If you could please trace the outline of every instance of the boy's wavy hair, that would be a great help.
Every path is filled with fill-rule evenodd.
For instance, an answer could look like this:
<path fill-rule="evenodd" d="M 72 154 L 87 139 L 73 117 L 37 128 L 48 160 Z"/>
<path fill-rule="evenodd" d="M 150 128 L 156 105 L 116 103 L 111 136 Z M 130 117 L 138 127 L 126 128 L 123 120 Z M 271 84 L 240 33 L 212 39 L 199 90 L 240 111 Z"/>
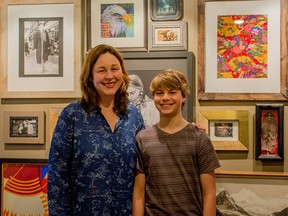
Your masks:
<path fill-rule="evenodd" d="M 115 56 L 119 61 L 122 69 L 123 77 L 123 82 L 118 90 L 115 95 L 114 104 L 113 109 L 115 113 L 120 114 L 127 114 L 127 105 L 129 101 L 128 96 L 127 90 L 129 82 L 128 74 L 124 66 L 124 61 L 122 56 L 117 49 L 109 45 L 104 44 L 100 44 L 93 48 L 88 51 L 85 58 L 81 73 L 80 82 L 82 96 L 80 100 L 83 106 L 87 112 L 90 112 L 99 106 L 99 94 L 95 88 L 93 82 L 92 70 L 94 65 L 100 56 L 101 55 L 107 53 L 107 52 Z"/>

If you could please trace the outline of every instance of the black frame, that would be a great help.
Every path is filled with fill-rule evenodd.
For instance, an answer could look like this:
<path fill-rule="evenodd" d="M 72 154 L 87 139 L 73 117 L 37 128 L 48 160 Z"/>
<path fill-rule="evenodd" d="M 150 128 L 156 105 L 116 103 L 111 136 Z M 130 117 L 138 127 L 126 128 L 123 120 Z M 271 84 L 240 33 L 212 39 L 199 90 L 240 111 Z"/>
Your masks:
<path fill-rule="evenodd" d="M 283 144 L 284 138 L 283 132 L 284 130 L 284 105 L 282 104 L 256 104 L 256 145 L 255 156 L 256 160 L 284 160 L 284 142 Z M 262 131 L 262 127 L 265 126 L 264 123 L 265 119 L 261 119 L 267 116 L 265 114 L 272 116 L 270 115 L 274 113 L 278 114 L 277 115 L 275 119 L 275 124 L 277 127 L 277 132 L 278 136 L 277 137 L 278 149 L 277 153 L 269 153 L 268 148 L 268 146 L 266 150 L 263 150 L 262 145 L 262 135 L 263 137 Z M 265 132 L 271 132 L 270 128 L 264 131 Z M 267 139 L 265 136 L 265 140 L 266 140 L 272 136 L 269 135 Z M 266 120 L 269 121 L 271 120 Z M 268 124 L 271 125 L 273 124 Z"/>
<path fill-rule="evenodd" d="M 183 0 L 173 0 L 174 4 L 175 4 L 173 8 L 173 12 L 159 12 L 159 0 L 150 0 L 150 17 L 152 21 L 174 21 L 181 20 L 183 17 Z"/>

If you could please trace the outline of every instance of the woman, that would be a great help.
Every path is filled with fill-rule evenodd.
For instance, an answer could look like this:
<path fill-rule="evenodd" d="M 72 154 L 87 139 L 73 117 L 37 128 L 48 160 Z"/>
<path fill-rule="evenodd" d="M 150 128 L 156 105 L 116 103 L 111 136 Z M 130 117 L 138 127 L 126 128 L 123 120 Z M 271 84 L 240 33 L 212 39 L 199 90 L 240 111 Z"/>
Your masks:
<path fill-rule="evenodd" d="M 136 161 L 136 152 L 135 137 L 138 132 L 144 128 L 144 122 L 138 109 L 129 103 L 127 91 L 129 81 L 127 72 L 124 67 L 123 58 L 116 49 L 107 45 L 98 45 L 87 54 L 80 77 L 82 95 L 81 100 L 73 102 L 64 108 L 59 118 L 53 135 L 49 157 L 48 190 L 49 215 L 127 215 L 131 215 L 132 201 L 132 191 Z"/>

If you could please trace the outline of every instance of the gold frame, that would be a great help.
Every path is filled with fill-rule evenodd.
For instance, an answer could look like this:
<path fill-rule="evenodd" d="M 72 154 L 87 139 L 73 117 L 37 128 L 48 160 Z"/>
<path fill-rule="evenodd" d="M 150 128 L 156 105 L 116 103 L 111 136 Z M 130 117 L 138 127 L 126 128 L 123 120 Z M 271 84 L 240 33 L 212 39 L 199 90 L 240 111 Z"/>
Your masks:
<path fill-rule="evenodd" d="M 0 62 L 0 92 L 1 98 L 75 98 L 80 97 L 80 85 L 79 80 L 82 63 L 82 47 L 84 43 L 80 41 L 83 33 L 81 20 L 82 20 L 81 12 L 83 5 L 82 0 L 44 0 L 40 1 L 30 0 L 2 0 L 0 5 L 1 9 L 1 15 L 0 24 L 2 31 L 1 36 L 0 53 L 1 57 Z M 51 4 L 74 4 L 74 60 L 65 64 L 69 64 L 74 62 L 74 70 L 73 81 L 74 89 L 70 91 L 60 91 L 54 90 L 33 91 L 29 90 L 25 91 L 9 91 L 8 88 L 8 30 L 7 22 L 8 14 L 8 6 L 13 5 L 48 5 Z"/>
<path fill-rule="evenodd" d="M 249 142 L 248 117 L 248 111 L 244 110 L 205 110 L 199 112 L 197 117 L 198 117 L 197 123 L 203 127 L 208 133 L 209 127 L 209 121 L 220 120 L 229 120 L 233 121 L 237 120 L 239 123 L 238 122 L 239 132 L 238 130 L 239 136 L 238 141 L 212 141 L 214 147 L 216 151 L 225 151 L 229 150 L 238 151 L 248 151 L 249 146 Z"/>
<path fill-rule="evenodd" d="M 288 90 L 287 83 L 288 79 L 287 75 L 288 63 L 287 59 L 288 57 L 288 35 L 287 30 L 288 4 L 287 0 L 281 0 L 281 4 L 280 31 L 281 39 L 280 60 L 279 58 L 280 64 L 280 92 L 278 93 L 209 93 L 205 92 L 205 29 L 205 2 L 209 2 L 211 0 L 198 0 L 198 57 L 198 88 L 197 92 L 198 96 L 198 100 L 202 101 L 215 100 L 227 100 L 231 101 L 244 100 L 248 101 L 251 100 L 256 100 L 263 101 L 270 100 L 275 101 L 284 100 L 288 100 Z M 223 1 L 218 2 L 225 2 L 225 0 L 221 0 Z"/>

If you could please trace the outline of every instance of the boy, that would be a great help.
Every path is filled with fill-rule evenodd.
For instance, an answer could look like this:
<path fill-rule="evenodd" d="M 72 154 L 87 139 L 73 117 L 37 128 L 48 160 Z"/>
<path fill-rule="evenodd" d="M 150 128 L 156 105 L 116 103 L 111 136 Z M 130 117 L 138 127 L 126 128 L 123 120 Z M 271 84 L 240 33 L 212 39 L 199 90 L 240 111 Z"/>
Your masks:
<path fill-rule="evenodd" d="M 153 95 L 155 104 L 160 114 L 160 120 L 157 124 L 138 133 L 136 137 L 138 148 L 138 154 L 137 171 L 135 179 L 133 198 L 133 215 L 195 215 L 211 216 L 216 215 L 216 192 L 214 170 L 220 166 L 219 161 L 210 139 L 206 132 L 194 126 L 183 118 L 182 114 L 182 110 L 189 92 L 188 83 L 186 77 L 180 72 L 173 70 L 166 70 L 159 73 L 151 82 L 150 89 Z"/>

